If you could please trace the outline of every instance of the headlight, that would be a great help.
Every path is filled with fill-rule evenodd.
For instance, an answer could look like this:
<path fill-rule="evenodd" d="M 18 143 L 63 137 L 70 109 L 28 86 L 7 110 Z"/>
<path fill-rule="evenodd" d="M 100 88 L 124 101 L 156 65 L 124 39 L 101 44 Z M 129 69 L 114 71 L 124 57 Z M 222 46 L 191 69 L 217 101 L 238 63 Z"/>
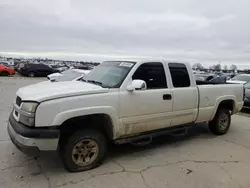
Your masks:
<path fill-rule="evenodd" d="M 38 103 L 34 102 L 23 102 L 21 106 L 21 110 L 26 111 L 24 112 L 34 113 L 35 112 L 38 105 Z"/>

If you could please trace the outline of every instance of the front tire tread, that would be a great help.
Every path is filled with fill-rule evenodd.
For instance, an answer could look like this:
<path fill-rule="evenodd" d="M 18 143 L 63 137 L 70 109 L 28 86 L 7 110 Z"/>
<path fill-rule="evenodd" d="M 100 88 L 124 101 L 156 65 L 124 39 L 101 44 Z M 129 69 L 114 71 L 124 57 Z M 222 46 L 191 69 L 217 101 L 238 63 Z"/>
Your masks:
<path fill-rule="evenodd" d="M 98 167 L 103 161 L 106 155 L 107 149 L 106 139 L 105 137 L 100 131 L 96 130 L 79 130 L 71 135 L 67 140 L 67 141 L 62 143 L 59 149 L 59 153 L 66 169 L 70 172 L 77 172 L 89 170 Z M 74 147 L 80 140 L 85 139 L 92 139 L 98 144 L 99 148 L 99 153 L 96 159 L 90 164 L 86 166 L 80 166 L 74 163 L 72 157 L 72 151 Z"/>

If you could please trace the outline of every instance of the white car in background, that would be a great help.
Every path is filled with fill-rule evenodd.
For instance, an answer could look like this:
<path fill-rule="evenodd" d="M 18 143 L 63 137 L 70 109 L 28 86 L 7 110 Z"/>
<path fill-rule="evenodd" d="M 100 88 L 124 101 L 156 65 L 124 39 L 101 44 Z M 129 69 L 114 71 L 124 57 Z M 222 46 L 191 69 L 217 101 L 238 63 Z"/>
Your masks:
<path fill-rule="evenodd" d="M 50 81 L 45 81 L 39 83 L 59 82 L 64 81 L 77 81 L 81 79 L 85 75 L 89 73 L 91 71 L 89 70 L 73 69 L 68 69 L 68 70 L 61 73 L 54 73 L 47 76 L 47 77 L 49 80 Z"/>
<path fill-rule="evenodd" d="M 250 74 L 241 74 L 239 75 L 238 75 L 227 81 L 227 83 L 232 83 L 245 84 L 249 82 L 250 82 Z"/>
<path fill-rule="evenodd" d="M 89 70 L 73 69 L 69 69 L 65 71 L 64 71 L 61 73 L 54 73 L 47 76 L 48 79 L 53 82 L 54 81 L 71 81 L 76 79 L 77 80 L 78 78 L 83 76 L 84 75 L 88 74 L 91 71 Z"/>

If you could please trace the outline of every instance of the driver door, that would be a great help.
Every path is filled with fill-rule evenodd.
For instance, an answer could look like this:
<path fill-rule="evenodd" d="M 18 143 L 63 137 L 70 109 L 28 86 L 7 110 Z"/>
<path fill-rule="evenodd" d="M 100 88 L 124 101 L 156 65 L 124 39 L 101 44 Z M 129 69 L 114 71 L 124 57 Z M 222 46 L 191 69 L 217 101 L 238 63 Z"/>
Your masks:
<path fill-rule="evenodd" d="M 169 127 L 171 124 L 171 118 L 173 102 L 172 97 L 172 90 L 167 87 L 167 82 L 164 67 L 162 63 L 145 63 L 140 65 L 132 77 L 133 80 L 137 79 L 146 81 L 147 86 L 147 90 L 135 90 L 132 92 L 126 91 L 120 92 L 120 114 L 122 125 L 124 129 L 124 136 L 133 135 L 139 133 L 146 132 L 158 129 Z"/>

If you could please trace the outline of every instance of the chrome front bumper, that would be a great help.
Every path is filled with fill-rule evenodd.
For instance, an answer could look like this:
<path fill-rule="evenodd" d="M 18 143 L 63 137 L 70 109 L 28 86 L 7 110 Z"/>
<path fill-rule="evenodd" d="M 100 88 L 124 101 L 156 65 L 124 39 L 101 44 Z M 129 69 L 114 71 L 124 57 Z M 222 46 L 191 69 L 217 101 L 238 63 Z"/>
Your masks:
<path fill-rule="evenodd" d="M 8 133 L 14 145 L 20 150 L 25 153 L 31 153 L 39 151 L 52 151 L 57 150 L 59 139 L 59 135 L 56 139 L 54 136 L 51 138 L 47 138 L 49 137 L 43 138 L 39 137 L 39 138 L 32 137 L 27 137 L 20 134 L 15 131 L 12 124 L 11 125 L 11 121 L 9 121 L 8 126 Z M 19 123 L 15 122 L 17 125 L 14 126 L 18 126 L 18 124 Z M 26 128 L 29 129 L 31 128 Z"/>

